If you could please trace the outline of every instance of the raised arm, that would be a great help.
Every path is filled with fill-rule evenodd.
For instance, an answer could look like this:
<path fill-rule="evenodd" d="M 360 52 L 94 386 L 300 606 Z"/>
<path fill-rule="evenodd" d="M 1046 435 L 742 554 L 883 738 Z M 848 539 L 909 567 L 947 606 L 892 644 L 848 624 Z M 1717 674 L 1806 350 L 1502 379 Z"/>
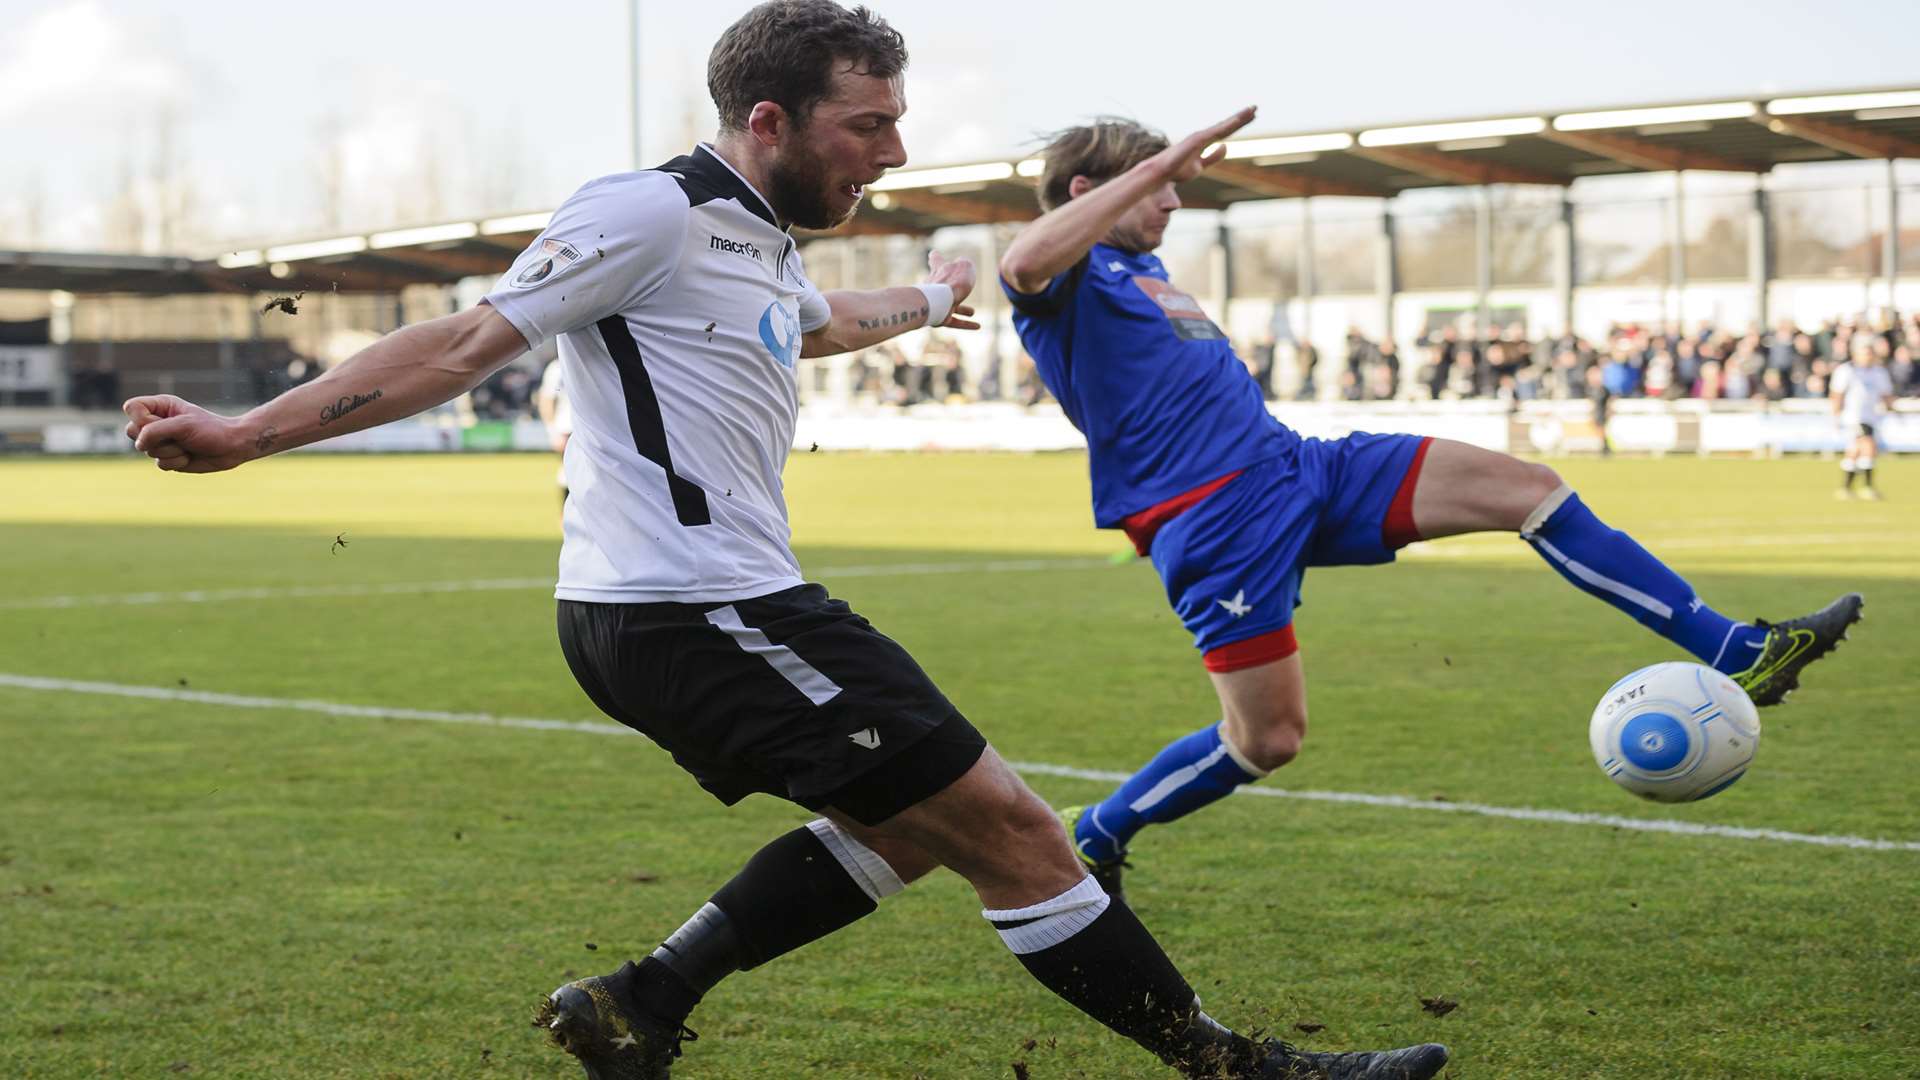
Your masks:
<path fill-rule="evenodd" d="M 389 334 L 310 383 L 297 387 L 238 417 L 222 416 L 173 395 L 136 396 L 122 405 L 129 418 L 127 434 L 162 470 L 201 473 L 222 471 L 266 455 L 410 416 L 445 402 L 469 390 L 528 348 L 520 332 L 491 306 L 483 304 L 466 311 L 400 329 Z"/>
<path fill-rule="evenodd" d="M 1224 157 L 1224 148 L 1213 145 L 1245 126 L 1256 115 L 1254 107 L 1247 107 L 1218 123 L 1190 135 L 1119 176 L 1076 197 L 1025 227 L 1005 252 L 999 264 L 1000 275 L 1016 291 L 1028 295 L 1042 292 L 1051 280 L 1081 260 L 1135 204 L 1167 184 L 1191 180 Z"/>
<path fill-rule="evenodd" d="M 936 252 L 929 253 L 929 274 L 924 284 L 932 287 L 928 292 L 917 286 L 893 287 L 867 291 L 837 290 L 823 294 L 831 315 L 828 322 L 804 334 L 802 356 L 815 357 L 860 350 L 912 330 L 931 325 L 957 329 L 979 329 L 979 324 L 969 318 L 975 309 L 963 303 L 975 284 L 976 271 L 970 259 L 947 260 Z M 945 300 L 946 312 L 933 310 L 939 300 Z"/>

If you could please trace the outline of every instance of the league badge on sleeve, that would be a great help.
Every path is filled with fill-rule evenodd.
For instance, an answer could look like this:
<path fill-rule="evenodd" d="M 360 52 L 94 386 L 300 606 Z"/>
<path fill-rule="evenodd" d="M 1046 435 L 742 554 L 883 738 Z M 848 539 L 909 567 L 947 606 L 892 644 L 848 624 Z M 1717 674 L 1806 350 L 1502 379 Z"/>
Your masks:
<path fill-rule="evenodd" d="M 531 288 L 543 284 L 579 263 L 580 251 L 569 243 L 554 239 L 544 239 L 528 253 L 535 257 L 511 279 L 511 286 L 518 288 Z"/>

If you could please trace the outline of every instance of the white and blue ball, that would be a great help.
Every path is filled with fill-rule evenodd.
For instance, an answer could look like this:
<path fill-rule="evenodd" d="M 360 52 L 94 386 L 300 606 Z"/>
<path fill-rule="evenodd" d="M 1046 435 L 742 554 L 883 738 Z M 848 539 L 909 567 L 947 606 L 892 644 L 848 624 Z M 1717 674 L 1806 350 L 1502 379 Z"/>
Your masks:
<path fill-rule="evenodd" d="M 1651 800 L 1671 803 L 1704 799 L 1726 789 L 1745 773 L 1757 750 L 1761 728 L 1756 708 L 1746 692 L 1725 675 L 1699 664 L 1670 661 L 1637 670 L 1610 687 L 1591 715 L 1590 740 L 1595 759 L 1610 779 L 1630 792 Z"/>

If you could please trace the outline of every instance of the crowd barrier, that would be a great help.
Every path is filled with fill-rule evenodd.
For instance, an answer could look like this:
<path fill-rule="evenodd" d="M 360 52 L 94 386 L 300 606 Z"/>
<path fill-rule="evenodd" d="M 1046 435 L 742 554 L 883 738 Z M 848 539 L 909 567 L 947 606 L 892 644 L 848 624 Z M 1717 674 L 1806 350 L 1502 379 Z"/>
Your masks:
<path fill-rule="evenodd" d="M 1552 455 L 1600 452 L 1603 432 L 1590 402 L 1445 401 L 1441 402 L 1284 402 L 1268 406 L 1275 416 L 1304 435 L 1333 438 L 1355 431 L 1402 432 L 1455 439 L 1501 451 Z M 1084 449 L 1085 441 L 1055 404 L 1027 406 L 995 402 L 922 405 L 904 408 L 811 405 L 802 408 L 794 444 L 795 451 L 1059 451 Z M 1832 454 L 1843 449 L 1849 437 L 1823 400 L 1797 400 L 1773 404 L 1625 399 L 1613 403 L 1604 426 L 1605 445 L 1614 452 L 1645 454 Z M 434 415 L 345 435 L 304 448 L 301 452 L 384 452 L 546 451 L 548 434 L 537 420 L 460 422 L 452 416 Z M 56 454 L 105 454 L 130 452 L 119 414 L 10 410 L 0 415 L 0 450 Z M 1920 452 L 1920 400 L 1902 400 L 1877 429 L 1883 450 L 1898 453 Z"/>

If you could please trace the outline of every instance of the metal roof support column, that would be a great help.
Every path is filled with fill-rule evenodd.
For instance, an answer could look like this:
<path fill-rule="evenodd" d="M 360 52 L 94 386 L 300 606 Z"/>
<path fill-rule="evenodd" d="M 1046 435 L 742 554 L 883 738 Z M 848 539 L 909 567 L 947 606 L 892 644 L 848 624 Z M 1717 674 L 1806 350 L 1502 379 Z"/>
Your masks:
<path fill-rule="evenodd" d="M 1376 293 L 1381 312 L 1382 340 L 1393 340 L 1395 328 L 1395 300 L 1399 285 L 1397 257 L 1397 244 L 1395 218 L 1392 211 L 1392 200 L 1382 200 L 1380 228 L 1375 245 L 1375 271 Z"/>
<path fill-rule="evenodd" d="M 1493 251 L 1491 209 L 1491 186 L 1482 184 L 1475 188 L 1476 270 L 1476 330 L 1482 341 L 1491 341 L 1496 335 L 1492 323 L 1490 296 L 1492 285 L 1492 271 Z"/>
<path fill-rule="evenodd" d="M 1316 292 L 1312 197 L 1304 197 L 1299 200 L 1301 212 L 1301 230 L 1297 256 L 1298 295 L 1301 302 L 1301 314 L 1295 337 L 1302 346 L 1311 340 L 1312 308 Z M 1302 370 L 1303 377 L 1313 373 Z"/>
<path fill-rule="evenodd" d="M 1215 242 L 1210 254 L 1213 272 L 1214 300 L 1220 323 L 1224 327 L 1228 325 L 1228 307 L 1234 297 L 1233 269 L 1231 232 L 1227 223 L 1225 210 L 1216 213 Z"/>
<path fill-rule="evenodd" d="M 998 261 L 1002 252 L 1001 231 L 1006 226 L 990 223 L 982 226 L 983 240 L 980 273 L 992 276 L 978 302 L 983 316 L 980 321 L 987 334 L 987 363 L 994 372 L 1000 400 L 1015 399 L 1018 374 L 1018 350 L 1008 351 L 1002 349 L 1002 324 L 1008 317 L 1005 295 L 999 284 Z"/>
<path fill-rule="evenodd" d="M 1756 181 L 1747 218 L 1748 246 L 1748 281 L 1754 295 L 1756 321 L 1763 327 L 1770 325 L 1772 321 L 1769 317 L 1770 289 L 1773 267 L 1771 208 L 1767 189 L 1763 181 Z"/>
<path fill-rule="evenodd" d="M 1896 306 L 1896 291 L 1900 270 L 1899 264 L 1900 244 L 1898 179 L 1893 158 L 1885 160 L 1887 185 L 1885 208 L 1887 227 L 1883 237 L 1882 267 L 1886 280 L 1886 304 L 1890 317 Z"/>
<path fill-rule="evenodd" d="M 1684 172 L 1677 170 L 1673 172 L 1673 195 L 1670 209 L 1669 232 L 1669 288 L 1671 292 L 1670 323 L 1677 327 L 1683 327 L 1685 320 L 1685 291 L 1687 283 L 1685 217 L 1684 212 Z"/>
<path fill-rule="evenodd" d="M 1576 280 L 1575 209 L 1568 189 L 1562 187 L 1557 216 L 1551 228 L 1554 291 L 1561 304 L 1561 319 L 1560 332 L 1571 335 L 1573 331 Z"/>

